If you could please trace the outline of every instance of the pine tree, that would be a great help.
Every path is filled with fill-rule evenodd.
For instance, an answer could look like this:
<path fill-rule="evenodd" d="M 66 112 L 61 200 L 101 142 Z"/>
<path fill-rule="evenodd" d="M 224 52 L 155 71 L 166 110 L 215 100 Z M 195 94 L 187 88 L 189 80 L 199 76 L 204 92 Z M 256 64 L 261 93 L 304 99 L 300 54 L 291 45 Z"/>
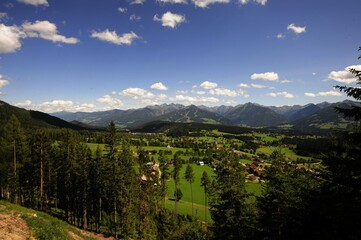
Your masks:
<path fill-rule="evenodd" d="M 116 239 L 118 236 L 117 226 L 118 222 L 118 209 L 119 193 L 120 182 L 119 178 L 121 173 L 120 171 L 119 160 L 117 150 L 117 136 L 115 124 L 112 120 L 108 127 L 108 134 L 106 140 L 106 148 L 107 152 L 106 156 L 111 172 L 111 177 L 110 181 L 111 185 L 109 191 L 111 197 L 112 195 L 113 209 L 113 221 L 114 233 Z"/>
<path fill-rule="evenodd" d="M 245 176 L 243 167 L 235 156 L 229 154 L 224 157 L 217 168 L 217 172 L 216 181 L 212 187 L 212 192 L 209 199 L 211 216 L 214 222 L 214 235 L 215 239 L 247 239 L 252 230 L 253 222 L 253 214 L 252 209 L 248 202 L 249 195 L 246 191 L 245 186 Z"/>
<path fill-rule="evenodd" d="M 361 69 L 350 69 L 351 73 L 355 75 L 356 86 L 352 87 L 348 86 L 334 86 L 348 96 L 354 98 L 358 102 L 352 108 L 348 109 L 337 108 L 337 110 L 346 116 L 355 120 L 355 127 L 352 131 L 346 132 L 337 137 L 334 144 L 330 149 L 323 159 L 323 164 L 327 167 L 322 177 L 325 181 L 322 186 L 320 195 L 315 200 L 315 202 L 322 202 L 322 204 L 318 204 L 319 210 L 312 216 L 319 227 L 313 232 L 320 238 L 339 239 L 358 239 L 361 234 L 361 220 L 359 216 L 361 215 L 361 108 L 360 104 L 361 98 Z"/>
<path fill-rule="evenodd" d="M 178 212 L 178 201 L 179 201 L 181 197 L 179 198 L 181 192 L 179 188 L 179 184 L 180 180 L 179 177 L 180 171 L 182 167 L 182 163 L 180 158 L 179 158 L 178 154 L 175 154 L 173 160 L 173 166 L 174 166 L 172 174 L 173 175 L 173 179 L 175 184 L 175 189 L 174 196 L 176 197 L 175 206 L 175 213 L 177 216 Z"/>
<path fill-rule="evenodd" d="M 193 192 L 192 183 L 193 183 L 195 179 L 195 175 L 193 169 L 189 163 L 186 168 L 186 170 L 184 176 L 184 177 L 190 185 L 191 192 L 192 208 L 192 216 L 194 216 L 194 208 L 193 204 L 194 206 L 193 199 Z"/>
<path fill-rule="evenodd" d="M 208 204 L 207 197 L 209 194 L 209 190 L 211 182 L 209 177 L 206 171 L 203 171 L 201 179 L 201 185 L 204 189 L 204 198 L 205 214 L 206 230 L 208 234 L 208 218 L 207 220 Z"/>
<path fill-rule="evenodd" d="M 308 239 L 307 230 L 305 227 L 311 203 L 309 199 L 310 195 L 318 190 L 319 186 L 319 180 L 315 174 L 304 169 L 297 169 L 295 164 L 286 163 L 284 155 L 279 150 L 275 150 L 272 154 L 274 158 L 270 167 L 265 170 L 265 178 L 266 182 L 263 186 L 263 191 L 261 196 L 257 198 L 257 204 L 259 211 L 258 227 L 260 232 L 258 238 L 267 239 Z"/>
<path fill-rule="evenodd" d="M 12 154 L 12 171 L 9 171 L 12 173 L 9 178 L 10 179 L 9 183 L 8 192 L 10 193 L 11 199 L 15 204 L 19 203 L 19 195 L 21 194 L 20 189 L 21 191 L 19 180 L 19 169 L 21 168 L 21 164 L 25 161 L 28 153 L 26 142 L 25 135 L 21 127 L 20 121 L 18 119 L 15 115 L 12 115 L 7 123 L 4 128 L 5 140 L 8 144 L 9 150 Z"/>

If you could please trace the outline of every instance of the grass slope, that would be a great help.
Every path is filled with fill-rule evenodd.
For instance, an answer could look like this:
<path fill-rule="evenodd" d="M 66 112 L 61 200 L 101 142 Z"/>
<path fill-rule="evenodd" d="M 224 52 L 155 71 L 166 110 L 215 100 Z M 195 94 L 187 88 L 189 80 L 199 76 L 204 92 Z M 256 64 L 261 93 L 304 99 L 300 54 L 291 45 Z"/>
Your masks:
<path fill-rule="evenodd" d="M 63 240 L 72 239 L 83 239 L 88 240 L 97 239 L 97 238 L 86 236 L 84 232 L 70 225 L 65 222 L 51 216 L 45 213 L 37 211 L 23 207 L 4 201 L 0 201 L 0 214 L 16 216 L 22 218 L 27 224 L 30 230 L 30 235 L 27 239 L 49 240 L 50 239 L 65 239 Z"/>

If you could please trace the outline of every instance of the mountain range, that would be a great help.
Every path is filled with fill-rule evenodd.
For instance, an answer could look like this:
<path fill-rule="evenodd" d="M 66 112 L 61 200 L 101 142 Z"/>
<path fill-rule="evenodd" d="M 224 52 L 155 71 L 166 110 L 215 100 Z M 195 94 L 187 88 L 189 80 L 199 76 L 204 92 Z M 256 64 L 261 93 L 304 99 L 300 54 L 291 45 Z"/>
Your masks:
<path fill-rule="evenodd" d="M 69 128 L 77 130 L 102 130 L 106 128 L 111 120 L 119 127 L 129 129 L 150 129 L 155 126 L 146 126 L 156 122 L 164 127 L 164 123 L 192 123 L 242 127 L 265 128 L 289 130 L 293 130 L 303 132 L 313 132 L 328 131 L 331 129 L 350 129 L 353 125 L 353 120 L 345 118 L 335 110 L 335 107 L 346 108 L 351 108 L 352 105 L 359 105 L 359 103 L 347 100 L 336 103 L 327 103 L 287 106 L 264 106 L 253 103 L 247 103 L 235 106 L 219 106 L 215 107 L 199 106 L 192 105 L 188 106 L 177 104 L 168 104 L 149 106 L 144 108 L 125 110 L 120 110 L 116 109 L 108 111 L 96 112 L 57 112 L 50 115 L 42 112 L 29 110 L 13 106 L 0 100 L 0 127 L 6 123 L 12 114 L 16 115 L 24 127 L 54 127 Z M 172 127 L 183 126 L 189 126 L 179 124 Z"/>
<path fill-rule="evenodd" d="M 78 112 L 74 113 L 68 112 L 62 112 L 52 113 L 52 115 L 67 121 L 71 122 L 75 121 L 92 126 L 106 127 L 113 120 L 118 127 L 127 128 L 135 128 L 150 122 L 159 121 L 185 123 L 201 123 L 227 125 L 249 127 L 277 127 L 301 130 L 318 130 L 334 128 L 350 128 L 352 125 L 352 120 L 343 118 L 343 116 L 335 111 L 335 107 L 349 108 L 357 103 L 346 99 L 345 101 L 336 103 L 329 103 L 325 102 L 318 104 L 314 104 L 287 106 L 264 106 L 253 103 L 247 103 L 234 106 L 226 106 L 208 107 L 203 105 L 199 106 L 192 105 L 188 106 L 177 104 L 167 104 L 148 106 L 143 108 L 126 110 L 114 110 L 98 112 Z"/>

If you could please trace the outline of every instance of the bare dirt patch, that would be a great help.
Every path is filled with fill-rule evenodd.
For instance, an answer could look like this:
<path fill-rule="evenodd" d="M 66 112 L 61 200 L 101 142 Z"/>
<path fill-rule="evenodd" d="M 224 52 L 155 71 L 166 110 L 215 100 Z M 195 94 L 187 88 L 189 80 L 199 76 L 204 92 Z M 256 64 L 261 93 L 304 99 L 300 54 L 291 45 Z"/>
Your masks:
<path fill-rule="evenodd" d="M 9 214 L 4 214 L 0 213 L 0 240 L 24 240 L 29 239 L 30 233 L 29 228 L 27 224 L 24 220 L 19 217 L 14 216 Z"/>

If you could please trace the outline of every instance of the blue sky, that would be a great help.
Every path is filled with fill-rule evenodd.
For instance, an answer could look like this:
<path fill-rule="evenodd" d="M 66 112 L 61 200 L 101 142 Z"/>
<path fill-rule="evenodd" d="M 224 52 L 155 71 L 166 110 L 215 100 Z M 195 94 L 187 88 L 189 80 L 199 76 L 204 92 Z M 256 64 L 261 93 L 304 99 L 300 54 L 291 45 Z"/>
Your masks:
<path fill-rule="evenodd" d="M 222 105 L 234 105 L 253 102 L 265 105 L 286 105 L 342 101 L 347 97 L 333 89 L 334 84 L 354 86 L 355 79 L 348 71 L 348 67 L 361 68 L 358 49 L 361 45 L 360 16 L 361 0 L 156 0 L 91 0 L 3 0 L 0 4 L 0 99 L 18 106 L 47 112 L 62 111 L 91 111 L 136 108 L 154 104 L 175 103 L 215 106 Z"/>

